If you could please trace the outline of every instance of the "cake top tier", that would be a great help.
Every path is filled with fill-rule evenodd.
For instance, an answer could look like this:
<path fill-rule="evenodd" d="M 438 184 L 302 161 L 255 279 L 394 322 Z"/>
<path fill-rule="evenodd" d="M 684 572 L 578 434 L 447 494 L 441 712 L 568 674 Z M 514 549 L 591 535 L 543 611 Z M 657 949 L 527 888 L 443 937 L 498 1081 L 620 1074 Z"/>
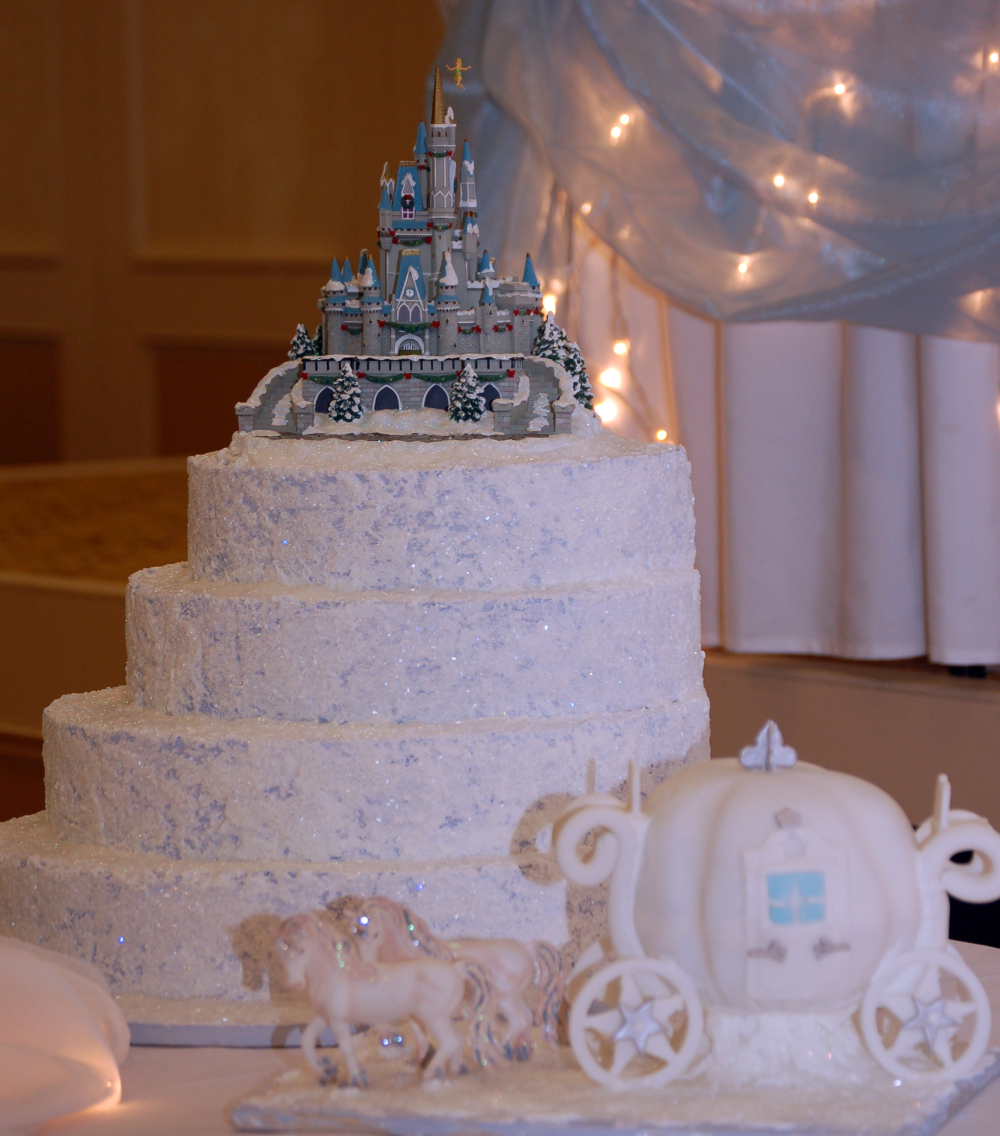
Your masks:
<path fill-rule="evenodd" d="M 664 571 L 694 566 L 694 527 L 688 461 L 679 447 L 635 443 L 602 431 L 524 440 L 479 438 L 430 442 L 236 436 L 229 449 L 189 459 L 189 555 L 192 578 L 212 581 L 311 584 L 342 590 L 519 590 L 557 585 L 652 578 Z"/>

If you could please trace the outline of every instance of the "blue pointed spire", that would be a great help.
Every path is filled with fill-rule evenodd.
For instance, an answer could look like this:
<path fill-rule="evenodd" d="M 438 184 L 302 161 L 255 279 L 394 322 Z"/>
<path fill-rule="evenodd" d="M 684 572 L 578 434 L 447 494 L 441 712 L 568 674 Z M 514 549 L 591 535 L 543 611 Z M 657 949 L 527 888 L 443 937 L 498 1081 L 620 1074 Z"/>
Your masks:
<path fill-rule="evenodd" d="M 477 266 L 477 277 L 481 278 L 491 276 L 495 274 L 495 270 L 489 258 L 488 250 L 484 249 Z"/>
<path fill-rule="evenodd" d="M 374 259 L 370 259 L 369 263 L 371 268 L 373 281 L 375 287 L 381 290 L 381 284 Z"/>
<path fill-rule="evenodd" d="M 413 151 L 415 159 L 426 155 L 428 150 L 427 138 L 425 124 L 420 122 L 418 128 L 416 142 Z"/>
<path fill-rule="evenodd" d="M 494 303 L 494 298 L 492 282 L 488 277 L 484 282 L 483 288 L 481 293 L 480 304 L 485 306 Z"/>
<path fill-rule="evenodd" d="M 334 282 L 343 284 L 344 282 L 336 259 L 334 258 L 331 265 L 330 280 Z"/>
<path fill-rule="evenodd" d="M 473 164 L 469 144 L 466 138 L 463 145 L 462 159 L 463 167 L 467 162 L 471 168 Z"/>
<path fill-rule="evenodd" d="M 362 249 L 359 261 L 358 272 L 359 278 L 363 276 L 369 261 L 368 249 Z"/>
<path fill-rule="evenodd" d="M 350 283 L 354 276 L 349 258 L 344 261 L 342 274 L 341 278 L 345 285 Z"/>
<path fill-rule="evenodd" d="M 381 188 L 380 210 L 391 210 L 392 206 L 391 200 L 388 191 L 388 186 L 384 181 Z"/>
<path fill-rule="evenodd" d="M 530 253 L 527 253 L 525 261 L 524 273 L 522 278 L 524 282 L 534 289 L 540 289 L 540 284 L 532 264 Z"/>

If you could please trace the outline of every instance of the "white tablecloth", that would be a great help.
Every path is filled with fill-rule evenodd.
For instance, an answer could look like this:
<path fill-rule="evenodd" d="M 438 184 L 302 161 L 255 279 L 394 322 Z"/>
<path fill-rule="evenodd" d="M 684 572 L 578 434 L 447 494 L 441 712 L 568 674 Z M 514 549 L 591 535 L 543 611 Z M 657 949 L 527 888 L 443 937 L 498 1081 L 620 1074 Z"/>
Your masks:
<path fill-rule="evenodd" d="M 172 1049 L 134 1047 L 122 1067 L 123 1102 L 109 1111 L 79 1115 L 49 1124 L 44 1130 L 45 1136 L 207 1136 L 234 1132 L 229 1121 L 230 1110 L 241 1098 L 271 1079 L 274 1075 L 303 1061 L 297 1050 Z M 941 1130 L 942 1136 L 996 1136 L 1000 1114 L 1000 1080 L 994 1081 Z M 993 1046 L 1000 1045 L 1000 949 L 960 944 L 961 951 L 983 982 L 993 1006 Z"/>

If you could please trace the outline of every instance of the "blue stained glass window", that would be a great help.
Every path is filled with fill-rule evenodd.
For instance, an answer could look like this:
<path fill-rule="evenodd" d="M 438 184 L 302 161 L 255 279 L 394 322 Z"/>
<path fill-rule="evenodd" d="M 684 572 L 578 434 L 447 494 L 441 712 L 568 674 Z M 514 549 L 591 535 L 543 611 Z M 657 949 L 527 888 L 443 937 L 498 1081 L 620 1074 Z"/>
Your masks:
<path fill-rule="evenodd" d="M 770 922 L 774 924 L 781 925 L 822 922 L 825 918 L 825 881 L 823 872 L 814 870 L 784 873 L 768 873 L 767 880 Z"/>

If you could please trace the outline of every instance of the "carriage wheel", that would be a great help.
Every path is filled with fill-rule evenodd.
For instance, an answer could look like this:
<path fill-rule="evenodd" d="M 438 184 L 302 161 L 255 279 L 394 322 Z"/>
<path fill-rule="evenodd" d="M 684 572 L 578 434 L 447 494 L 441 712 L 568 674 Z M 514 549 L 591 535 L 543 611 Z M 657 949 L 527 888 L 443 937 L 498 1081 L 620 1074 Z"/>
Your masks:
<path fill-rule="evenodd" d="M 865 1043 L 876 1060 L 891 1073 L 907 1079 L 929 1078 L 958 1080 L 974 1071 L 987 1047 L 991 1022 L 989 1002 L 981 983 L 955 951 L 917 950 L 898 955 L 877 973 L 867 991 L 861 1007 L 861 1027 Z"/>
<path fill-rule="evenodd" d="M 677 1077 L 692 1063 L 703 1034 L 703 1017 L 701 1004 L 693 983 L 679 966 L 669 959 L 631 958 L 615 962 L 594 973 L 577 994 L 570 1013 L 569 1034 L 573 1053 L 586 1074 L 599 1083 L 620 1088 L 663 1085 Z"/>

